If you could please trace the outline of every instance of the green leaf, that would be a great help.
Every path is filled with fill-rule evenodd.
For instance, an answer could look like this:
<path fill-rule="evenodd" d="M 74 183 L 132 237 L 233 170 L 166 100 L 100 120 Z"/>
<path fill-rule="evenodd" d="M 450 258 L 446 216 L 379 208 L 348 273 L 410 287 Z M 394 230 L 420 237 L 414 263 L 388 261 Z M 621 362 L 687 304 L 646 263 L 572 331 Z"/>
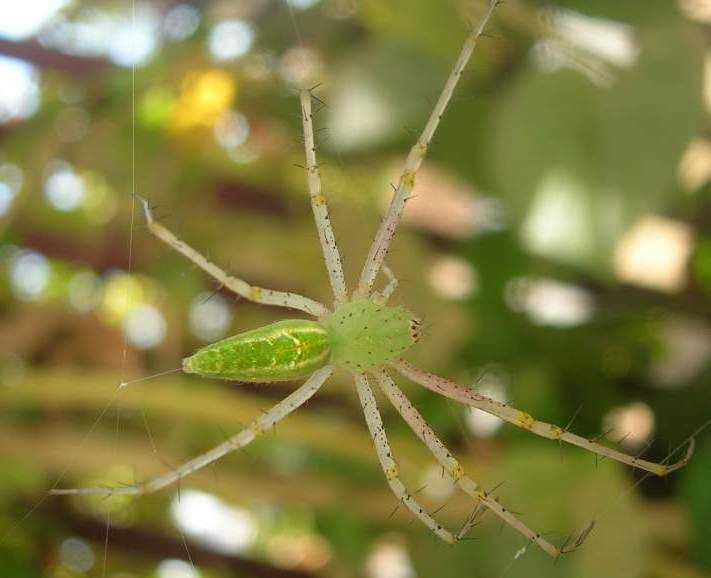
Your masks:
<path fill-rule="evenodd" d="M 499 107 L 491 148 L 491 164 L 501 192 L 508 197 L 528 248 L 540 254 L 604 273 L 615 241 L 641 214 L 662 210 L 677 194 L 675 181 L 678 163 L 686 146 L 695 133 L 702 114 L 701 99 L 702 63 L 694 40 L 680 21 L 666 21 L 647 24 L 636 37 L 641 50 L 638 62 L 631 69 L 615 71 L 608 65 L 613 81 L 610 87 L 597 86 L 580 72 L 569 70 L 546 73 L 528 67 L 517 78 Z"/>

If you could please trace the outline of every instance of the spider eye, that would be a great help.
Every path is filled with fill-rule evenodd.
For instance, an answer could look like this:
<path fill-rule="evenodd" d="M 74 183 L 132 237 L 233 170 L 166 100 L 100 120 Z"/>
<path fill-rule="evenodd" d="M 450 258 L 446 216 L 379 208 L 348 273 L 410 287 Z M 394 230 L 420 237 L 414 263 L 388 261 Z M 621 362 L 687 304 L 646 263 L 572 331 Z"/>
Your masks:
<path fill-rule="evenodd" d="M 418 319 L 414 318 L 410 320 L 409 330 L 410 328 L 410 334 L 414 342 L 418 342 L 421 337 L 422 333 L 422 322 Z"/>

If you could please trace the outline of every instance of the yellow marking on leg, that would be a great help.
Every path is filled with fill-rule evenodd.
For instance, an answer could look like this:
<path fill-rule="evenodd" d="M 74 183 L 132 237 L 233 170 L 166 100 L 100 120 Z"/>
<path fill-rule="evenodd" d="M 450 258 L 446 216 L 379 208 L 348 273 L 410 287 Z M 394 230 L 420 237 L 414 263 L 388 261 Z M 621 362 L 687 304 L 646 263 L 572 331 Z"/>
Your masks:
<path fill-rule="evenodd" d="M 249 293 L 249 299 L 253 301 L 256 301 L 261 300 L 262 296 L 262 289 L 258 287 L 252 286 L 250 286 Z"/>
<path fill-rule="evenodd" d="M 318 194 L 313 197 L 313 202 L 315 206 L 322 206 L 326 205 L 326 197 L 322 194 Z"/>
<path fill-rule="evenodd" d="M 457 481 L 464 476 L 464 471 L 460 463 L 456 460 L 451 460 L 449 469 L 449 473 L 453 480 Z"/>
<path fill-rule="evenodd" d="M 419 142 L 415 145 L 414 149 L 417 155 L 423 158 L 426 156 L 428 148 L 427 144 Z"/>
<path fill-rule="evenodd" d="M 530 430 L 535 422 L 535 419 L 530 415 L 522 411 L 517 411 L 516 422 L 518 426 L 528 430 Z"/>
<path fill-rule="evenodd" d="M 563 429 L 555 425 L 550 425 L 549 427 L 551 435 L 552 435 L 552 439 L 560 439 L 565 431 Z"/>
<path fill-rule="evenodd" d="M 399 472 L 397 466 L 393 466 L 388 468 L 385 470 L 386 479 L 389 481 L 397 479 L 399 475 Z"/>
<path fill-rule="evenodd" d="M 406 189 L 411 190 L 414 188 L 415 182 L 415 172 L 408 172 L 403 175 L 402 180 L 403 185 Z"/>

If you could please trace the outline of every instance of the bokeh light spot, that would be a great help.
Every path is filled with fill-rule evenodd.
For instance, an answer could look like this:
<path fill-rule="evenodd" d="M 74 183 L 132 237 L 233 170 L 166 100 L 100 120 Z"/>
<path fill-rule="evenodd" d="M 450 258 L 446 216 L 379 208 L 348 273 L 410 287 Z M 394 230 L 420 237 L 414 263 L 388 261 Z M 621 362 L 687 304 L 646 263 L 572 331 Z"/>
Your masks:
<path fill-rule="evenodd" d="M 436 501 L 443 502 L 452 496 L 456 489 L 456 484 L 452 478 L 440 465 L 432 464 L 424 473 L 419 484 L 423 487 L 422 493 L 428 498 Z"/>
<path fill-rule="evenodd" d="M 214 129 L 215 138 L 222 147 L 229 150 L 234 149 L 245 143 L 249 135 L 250 129 L 249 123 L 247 119 L 242 113 L 235 111 L 227 111 L 218 118 L 215 124 Z"/>
<path fill-rule="evenodd" d="M 159 345 L 164 339 L 166 335 L 166 322 L 164 317 L 160 311 L 154 306 L 146 304 L 139 304 L 131 309 L 125 317 L 123 324 L 124 332 L 129 343 L 139 349 L 150 349 Z"/>
<path fill-rule="evenodd" d="M 16 120 L 22 120 L 31 116 L 39 109 L 40 100 L 39 77 L 35 67 L 21 60 L 0 56 L 0 108 L 0 123 L 5 123 Z"/>
<path fill-rule="evenodd" d="M 503 403 L 507 402 L 507 378 L 504 372 L 496 368 L 487 368 L 481 371 L 474 384 L 474 389 L 480 394 Z M 469 430 L 477 436 L 483 438 L 493 436 L 500 428 L 504 422 L 499 418 L 476 408 L 466 408 L 465 420 Z"/>
<path fill-rule="evenodd" d="M 506 286 L 505 297 L 508 306 L 515 311 L 525 313 L 534 324 L 561 327 L 571 327 L 587 322 L 592 316 L 594 312 L 594 300 L 590 293 L 580 287 L 553 279 L 541 278 L 518 277 L 510 281 Z"/>
<path fill-rule="evenodd" d="M 256 537 L 256 526 L 254 518 L 247 510 L 228 505 L 219 498 L 211 494 L 195 490 L 183 490 L 173 500 L 171 506 L 171 514 L 176 525 L 194 540 L 216 551 L 228 554 L 243 552 L 253 544 Z"/>
<path fill-rule="evenodd" d="M 441 296 L 449 299 L 458 300 L 463 300 L 468 298 L 476 291 L 477 285 L 477 277 L 476 272 L 470 263 L 460 258 L 452 256 L 445 256 L 436 260 L 430 268 L 428 277 L 431 286 Z"/>
<path fill-rule="evenodd" d="M 195 7 L 189 4 L 178 4 L 170 9 L 167 13 L 163 25 L 164 33 L 168 39 L 175 41 L 181 41 L 191 36 L 198 28 L 200 21 L 200 13 Z"/>
<path fill-rule="evenodd" d="M 232 320 L 232 314 L 227 300 L 219 294 L 215 294 L 210 292 L 205 292 L 196 296 L 193 300 L 189 310 L 189 322 L 191 330 L 198 338 L 206 342 L 214 341 L 224 336 L 230 327 Z"/>
<path fill-rule="evenodd" d="M 235 98 L 236 88 L 232 77 L 222 70 L 215 69 L 192 72 L 186 75 L 182 83 L 181 93 L 172 111 L 171 122 L 172 128 L 179 132 L 183 132 L 201 128 L 211 128 L 214 124 L 231 106 Z"/>
<path fill-rule="evenodd" d="M 135 305 L 144 301 L 146 296 L 146 291 L 144 286 L 136 276 L 122 272 L 112 272 L 105 283 L 104 292 L 104 296 L 101 306 L 101 313 L 109 323 L 119 323 L 124 317 Z"/>
<path fill-rule="evenodd" d="M 81 176 L 77 174 L 71 165 L 63 161 L 52 161 L 47 168 L 47 176 L 45 180 L 44 187 L 45 196 L 51 205 L 56 209 L 63 212 L 67 212 L 75 210 L 79 208 L 84 200 L 85 190 L 85 183 Z"/>
<path fill-rule="evenodd" d="M 190 562 L 177 559 L 166 559 L 159 563 L 156 574 L 158 578 L 199 578 L 201 575 Z"/>
<path fill-rule="evenodd" d="M 8 1 L 0 19 L 0 36 L 14 40 L 19 40 L 27 38 L 38 32 L 57 12 L 70 3 L 70 0 L 24 0 L 12 3 L 12 7 Z"/>
<path fill-rule="evenodd" d="M 51 269 L 48 259 L 43 255 L 33 251 L 19 250 L 12 260 L 10 268 L 10 275 L 13 292 L 18 299 L 29 301 L 34 301 L 40 299 L 47 288 L 50 279 Z"/>
<path fill-rule="evenodd" d="M 415 578 L 415 571 L 412 561 L 405 545 L 401 540 L 396 537 L 387 537 L 375 543 L 366 561 L 366 571 L 369 578 Z"/>
<path fill-rule="evenodd" d="M 635 225 L 618 243 L 615 249 L 613 263 L 615 272 L 620 280 L 632 284 L 671 293 L 680 291 L 686 283 L 686 268 L 693 246 L 693 235 L 690 227 L 685 223 L 655 216 L 649 215 L 639 220 Z"/>
<path fill-rule="evenodd" d="M 64 539 L 60 546 L 60 558 L 63 565 L 76 572 L 88 572 L 95 565 L 95 555 L 91 546 L 87 541 L 74 537 Z"/>
<path fill-rule="evenodd" d="M 235 19 L 233 20 L 225 20 L 215 25 L 210 31 L 208 38 L 208 48 L 215 60 L 222 61 L 235 59 L 246 54 L 252 46 L 255 35 L 253 28 L 250 24 L 242 20 Z"/>
<path fill-rule="evenodd" d="M 607 413 L 603 421 L 604 430 L 613 430 L 615 436 L 620 438 L 620 444 L 632 450 L 641 448 L 651 437 L 654 430 L 655 420 L 653 411 L 648 405 L 642 402 L 635 402 L 630 404 L 614 408 Z"/>
<path fill-rule="evenodd" d="M 132 16 L 124 19 L 116 24 L 108 40 L 108 55 L 111 61 L 122 67 L 143 66 L 149 62 L 159 47 L 159 41 L 158 18 L 153 8 L 145 4 L 141 4 Z"/>
<path fill-rule="evenodd" d="M 288 4 L 294 8 L 300 10 L 305 10 L 310 8 L 314 6 L 320 2 L 320 0 L 287 0 Z"/>

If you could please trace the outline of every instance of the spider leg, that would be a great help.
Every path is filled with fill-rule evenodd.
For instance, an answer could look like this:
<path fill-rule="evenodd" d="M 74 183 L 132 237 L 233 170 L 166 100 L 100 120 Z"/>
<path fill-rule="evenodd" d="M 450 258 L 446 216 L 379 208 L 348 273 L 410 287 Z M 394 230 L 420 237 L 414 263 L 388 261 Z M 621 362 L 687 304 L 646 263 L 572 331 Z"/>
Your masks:
<path fill-rule="evenodd" d="M 354 379 L 367 424 L 370 433 L 382 468 L 385 474 L 388 484 L 397 498 L 402 503 L 433 532 L 446 543 L 456 543 L 456 538 L 433 519 L 431 515 L 423 509 L 407 490 L 400 479 L 397 465 L 392 454 L 372 390 L 365 375 L 357 374 Z"/>
<path fill-rule="evenodd" d="M 144 198 L 137 196 L 143 203 L 147 225 L 151 233 L 180 253 L 215 279 L 223 286 L 242 297 L 250 301 L 266 305 L 271 305 L 300 310 L 315 317 L 321 317 L 328 313 L 328 309 L 322 304 L 309 298 L 294 293 L 277 291 L 250 285 L 243 280 L 230 275 L 177 237 L 165 227 L 154 219 L 149 203 Z"/>
<path fill-rule="evenodd" d="M 693 437 L 689 439 L 687 451 L 683 458 L 675 463 L 670 464 L 650 462 L 624 453 L 601 444 L 595 441 L 569 432 L 555 425 L 539 421 L 526 413 L 503 403 L 477 393 L 469 388 L 418 368 L 403 360 L 396 360 L 390 364 L 403 376 L 435 392 L 459 402 L 482 410 L 514 425 L 530 431 L 535 434 L 549 439 L 560 440 L 582 448 L 599 455 L 660 476 L 664 476 L 686 465 L 693 454 L 695 443 Z"/>
<path fill-rule="evenodd" d="M 303 404 L 315 394 L 333 372 L 333 366 L 326 366 L 313 373 L 306 382 L 288 396 L 257 418 L 248 426 L 219 445 L 173 470 L 167 473 L 137 485 L 116 487 L 78 488 L 49 490 L 52 495 L 117 495 L 122 494 L 141 495 L 154 492 L 186 477 L 196 471 L 214 462 L 230 452 L 244 447 L 265 431 L 270 431 L 273 426 Z"/>
<path fill-rule="evenodd" d="M 388 283 L 382 291 L 378 292 L 373 295 L 373 300 L 379 304 L 383 305 L 387 303 L 387 302 L 398 286 L 398 279 L 394 275 L 391 269 L 383 262 L 382 269 L 388 279 Z"/>
<path fill-rule="evenodd" d="M 425 126 L 415 145 L 410 150 L 389 208 L 378 230 L 365 262 L 355 294 L 359 297 L 365 297 L 371 289 L 395 234 L 405 204 L 411 194 L 415 181 L 415 176 L 425 157 L 429 145 L 466 65 L 499 0 L 490 0 L 488 9 L 478 28 L 472 32 L 466 40 Z"/>
<path fill-rule="evenodd" d="M 311 101 L 312 97 L 311 92 L 307 90 L 301 90 L 300 95 L 309 191 L 313 212 L 330 281 L 336 303 L 341 303 L 347 300 L 347 290 L 340 255 L 330 221 L 326 198 L 321 192 L 321 184 L 320 175 L 315 155 L 313 121 Z"/>
<path fill-rule="evenodd" d="M 489 509 L 500 518 L 531 541 L 535 543 L 548 554 L 555 558 L 565 551 L 571 551 L 557 548 L 534 531 L 529 528 L 512 513 L 504 508 L 501 504 L 483 490 L 479 485 L 466 475 L 461 465 L 444 445 L 414 406 L 383 369 L 373 371 L 381 388 L 392 404 L 415 433 L 428 448 L 435 458 L 446 470 L 452 478 L 463 491 L 475 500 L 477 507 L 476 513 L 482 505 Z M 476 521 L 476 515 L 470 517 L 456 536 L 457 540 L 463 538 Z M 582 540 L 578 539 L 575 546 L 582 544 Z"/>

